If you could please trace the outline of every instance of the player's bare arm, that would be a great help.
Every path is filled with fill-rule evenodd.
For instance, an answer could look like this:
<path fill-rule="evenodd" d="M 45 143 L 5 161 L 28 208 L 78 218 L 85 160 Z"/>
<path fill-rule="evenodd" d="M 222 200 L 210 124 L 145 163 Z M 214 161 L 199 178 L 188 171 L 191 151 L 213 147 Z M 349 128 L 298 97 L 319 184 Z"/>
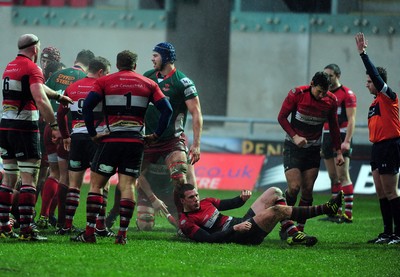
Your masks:
<path fill-rule="evenodd" d="M 189 151 L 189 160 L 192 165 L 194 165 L 200 158 L 200 141 L 202 130 L 203 125 L 203 121 L 201 109 L 200 102 L 198 97 L 194 97 L 194 98 L 187 100 L 186 103 L 188 110 L 192 116 L 193 141 Z"/>

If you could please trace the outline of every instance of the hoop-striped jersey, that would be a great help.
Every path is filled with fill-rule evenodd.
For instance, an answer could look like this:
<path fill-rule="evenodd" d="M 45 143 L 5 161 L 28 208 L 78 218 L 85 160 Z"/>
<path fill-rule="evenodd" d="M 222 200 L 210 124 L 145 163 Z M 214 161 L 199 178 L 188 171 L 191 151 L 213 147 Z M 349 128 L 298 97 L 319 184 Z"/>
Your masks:
<path fill-rule="evenodd" d="M 93 90 L 96 79 L 87 77 L 74 82 L 65 89 L 64 95 L 69 97 L 75 102 L 67 107 L 60 105 L 57 112 L 60 131 L 63 138 L 69 137 L 68 121 L 66 115 L 70 111 L 72 123 L 72 129 L 71 134 L 75 134 L 80 133 L 88 134 L 88 133 L 83 117 L 82 110 L 84 101 L 89 92 Z M 94 110 L 94 120 L 98 121 L 103 119 L 102 108 L 102 102 L 100 102 Z M 100 131 L 102 127 L 101 126 L 97 128 Z"/>
<path fill-rule="evenodd" d="M 337 110 L 339 129 L 340 127 L 340 132 L 345 133 L 347 132 L 348 120 L 346 112 L 346 108 L 356 108 L 357 106 L 357 101 L 355 93 L 349 88 L 345 86 L 342 85 L 335 89 L 336 90 L 331 91 L 336 97 L 338 101 L 338 110 Z M 328 122 L 325 122 L 324 127 L 324 132 L 328 132 L 329 130 L 329 126 Z"/>
<path fill-rule="evenodd" d="M 135 72 L 128 70 L 123 70 L 97 79 L 94 85 L 93 91 L 100 95 L 104 101 L 103 110 L 105 116 L 104 121 L 101 125 L 108 129 L 102 131 L 109 131 L 111 134 L 103 138 L 102 142 L 142 142 L 142 132 L 144 124 L 144 117 L 149 103 L 154 103 L 166 97 L 155 82 Z"/>
<path fill-rule="evenodd" d="M 321 145 L 322 130 L 325 121 L 328 121 L 330 132 L 332 139 L 333 148 L 337 150 L 340 149 L 341 142 L 337 114 L 337 99 L 335 95 L 328 91 L 326 96 L 319 100 L 314 97 L 311 92 L 311 86 L 300 86 L 291 90 L 283 102 L 278 118 L 280 124 L 286 133 L 286 140 L 293 142 L 292 137 L 297 134 L 307 139 L 307 143 L 304 148 Z M 290 122 L 286 119 L 291 115 Z"/>
<path fill-rule="evenodd" d="M 206 230 L 209 234 L 216 232 L 222 231 L 227 227 L 227 223 L 231 218 L 231 217 L 221 214 L 218 209 L 221 201 L 220 199 L 212 198 L 205 198 L 200 201 L 200 207 L 198 210 L 191 212 L 185 212 L 181 214 L 180 219 L 180 228 L 184 234 L 190 238 L 193 238 L 194 234 L 200 229 Z"/>
<path fill-rule="evenodd" d="M 3 100 L 2 104 L 3 108 L 0 130 L 12 130 L 32 132 L 38 132 L 39 111 L 33 99 L 30 86 L 37 83 L 44 84 L 44 79 L 42 71 L 34 62 L 24 55 L 19 54 L 16 58 L 7 65 L 2 77 L 3 83 L 2 90 L 3 96 Z"/>

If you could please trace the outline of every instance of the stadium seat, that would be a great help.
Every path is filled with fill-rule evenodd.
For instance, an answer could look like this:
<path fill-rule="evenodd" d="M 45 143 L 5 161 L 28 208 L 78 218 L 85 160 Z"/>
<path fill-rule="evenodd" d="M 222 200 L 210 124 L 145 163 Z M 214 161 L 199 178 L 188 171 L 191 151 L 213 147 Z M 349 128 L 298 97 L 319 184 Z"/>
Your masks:
<path fill-rule="evenodd" d="M 23 5 L 28 6 L 41 6 L 42 4 L 42 0 L 24 0 Z"/>
<path fill-rule="evenodd" d="M 82 7 L 86 7 L 90 5 L 90 1 L 88 0 L 70 0 L 69 2 L 71 7 L 78 7 L 76 8 Z"/>
<path fill-rule="evenodd" d="M 47 5 L 53 7 L 62 7 L 66 5 L 66 1 L 64 0 L 47 0 Z"/>

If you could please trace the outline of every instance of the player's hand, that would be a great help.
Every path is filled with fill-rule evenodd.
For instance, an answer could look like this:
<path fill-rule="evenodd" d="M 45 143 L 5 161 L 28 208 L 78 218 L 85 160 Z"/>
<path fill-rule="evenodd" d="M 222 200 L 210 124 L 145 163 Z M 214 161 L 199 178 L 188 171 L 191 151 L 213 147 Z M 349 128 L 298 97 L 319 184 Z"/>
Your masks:
<path fill-rule="evenodd" d="M 238 232 L 247 232 L 251 229 L 252 225 L 253 224 L 248 221 L 244 221 L 244 222 L 237 224 L 233 226 L 234 230 Z"/>
<path fill-rule="evenodd" d="M 167 218 L 168 222 L 177 229 L 179 228 L 179 225 L 175 218 L 170 214 L 168 210 L 166 211 L 168 212 L 164 212 L 163 210 L 160 210 L 159 213 L 160 216 L 165 216 L 163 217 Z"/>
<path fill-rule="evenodd" d="M 154 207 L 155 212 L 162 216 L 165 216 L 170 213 L 169 212 L 167 208 L 168 208 L 164 202 L 159 199 L 160 198 L 155 197 L 153 201 L 151 202 L 153 209 Z"/>
<path fill-rule="evenodd" d="M 366 51 L 368 43 L 368 42 L 365 38 L 363 33 L 360 32 L 356 34 L 355 38 L 358 52 L 361 54 L 362 52 Z"/>
<path fill-rule="evenodd" d="M 91 136 L 92 141 L 96 143 L 100 143 L 102 139 L 105 136 L 107 136 L 111 133 L 107 132 L 103 132 L 105 133 L 97 133 L 96 136 L 92 137 Z"/>
<path fill-rule="evenodd" d="M 296 134 L 297 135 L 293 136 L 293 140 L 296 145 L 300 148 L 303 148 L 307 143 L 308 142 L 307 139 Z"/>
<path fill-rule="evenodd" d="M 344 142 L 346 141 L 342 142 L 341 147 L 341 149 L 342 153 L 346 153 L 350 151 L 350 143 L 348 142 Z"/>
<path fill-rule="evenodd" d="M 69 106 L 68 105 L 68 104 L 72 104 L 75 102 L 69 97 L 64 95 L 60 95 L 59 100 L 58 98 L 58 103 L 59 101 L 61 105 L 62 104 L 65 107 Z"/>
<path fill-rule="evenodd" d="M 338 153 L 335 159 L 336 163 L 337 166 L 341 166 L 343 165 L 345 161 L 344 162 L 344 158 L 342 154 L 343 153 Z"/>
<path fill-rule="evenodd" d="M 245 202 L 251 197 L 252 193 L 251 191 L 247 190 L 242 190 L 241 195 L 240 194 L 241 199 Z"/>
<path fill-rule="evenodd" d="M 176 220 L 171 214 L 167 214 L 166 217 L 171 225 L 175 227 L 177 229 L 179 229 L 179 224 Z"/>
<path fill-rule="evenodd" d="M 190 148 L 189 154 L 188 156 L 188 160 L 191 165 L 193 165 L 197 162 L 199 161 L 200 157 L 200 148 L 201 147 L 192 145 Z"/>
<path fill-rule="evenodd" d="M 62 140 L 62 137 L 59 130 L 58 129 L 54 129 L 53 131 L 52 129 L 52 137 L 51 139 L 52 143 L 57 144 Z"/>
<path fill-rule="evenodd" d="M 155 143 L 158 139 L 158 137 L 154 132 L 153 134 L 147 135 L 146 134 L 143 138 L 146 145 L 150 145 Z"/>
<path fill-rule="evenodd" d="M 178 223 L 168 210 L 167 207 L 164 202 L 159 199 L 154 195 L 153 194 L 152 201 L 152 206 L 154 209 L 155 214 L 157 214 L 166 218 L 167 218 L 168 222 L 176 228 L 179 228 Z"/>
<path fill-rule="evenodd" d="M 65 138 L 67 139 L 63 139 L 63 145 L 65 150 L 69 152 L 70 151 L 71 139 L 72 138 Z"/>

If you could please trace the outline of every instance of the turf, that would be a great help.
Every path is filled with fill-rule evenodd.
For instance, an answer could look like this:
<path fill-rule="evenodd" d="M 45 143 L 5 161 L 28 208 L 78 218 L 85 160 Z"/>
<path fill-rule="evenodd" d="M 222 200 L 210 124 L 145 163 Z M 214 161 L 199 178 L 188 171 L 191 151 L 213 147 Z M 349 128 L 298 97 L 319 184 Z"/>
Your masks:
<path fill-rule="evenodd" d="M 400 268 L 399 263 L 400 245 L 373 245 L 365 243 L 383 230 L 376 196 L 356 196 L 354 202 L 354 224 L 339 224 L 312 219 L 307 221 L 306 232 L 318 237 L 319 241 L 314 247 L 296 246 L 292 248 L 278 238 L 279 227 L 275 229 L 260 246 L 244 246 L 232 244 L 204 244 L 191 242 L 177 237 L 173 227 L 163 218 L 157 218 L 155 232 L 141 232 L 136 229 L 134 220 L 132 220 L 128 235 L 128 245 L 115 245 L 112 238 L 99 238 L 96 244 L 86 244 L 70 242 L 68 237 L 53 235 L 55 229 L 43 230 L 42 234 L 48 236 L 48 242 L 24 242 L 8 239 L 0 239 L 0 276 L 208 276 L 400 276 Z M 201 197 L 211 196 L 222 198 L 235 197 L 239 192 L 200 190 Z M 75 223 L 79 228 L 85 226 L 85 204 L 83 200 L 77 212 Z M 250 202 L 240 209 L 225 214 L 240 216 L 249 208 Z M 330 195 L 316 194 L 314 203 L 322 203 L 328 199 Z M 82 200 L 87 193 L 87 185 L 82 188 Z M 113 187 L 109 199 L 111 207 Z"/>

